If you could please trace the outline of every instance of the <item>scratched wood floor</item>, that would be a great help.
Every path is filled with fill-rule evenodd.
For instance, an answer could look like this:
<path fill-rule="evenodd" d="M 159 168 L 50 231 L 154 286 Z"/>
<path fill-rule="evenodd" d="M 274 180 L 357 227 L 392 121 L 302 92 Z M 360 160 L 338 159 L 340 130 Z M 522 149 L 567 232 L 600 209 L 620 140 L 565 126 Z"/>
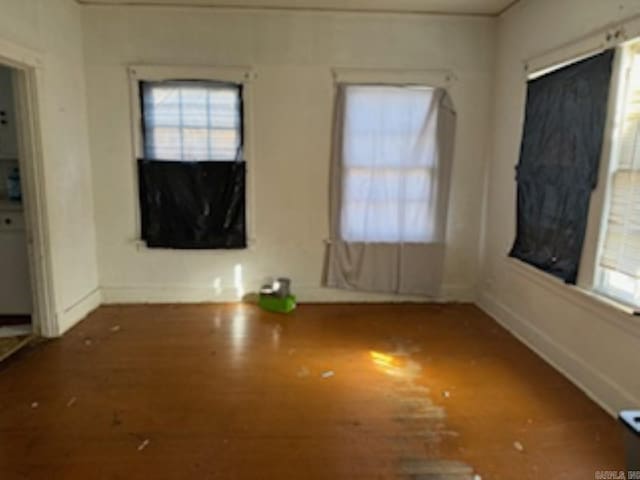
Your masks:
<path fill-rule="evenodd" d="M 291 316 L 267 314 L 250 305 L 209 305 L 157 306 L 102 307 L 61 339 L 26 348 L 0 365 L 0 479 L 54 479 L 381 479 L 466 480 L 480 474 L 482 479 L 592 479 L 596 470 L 624 468 L 619 426 L 592 401 L 479 310 L 469 305 L 303 305 Z"/>

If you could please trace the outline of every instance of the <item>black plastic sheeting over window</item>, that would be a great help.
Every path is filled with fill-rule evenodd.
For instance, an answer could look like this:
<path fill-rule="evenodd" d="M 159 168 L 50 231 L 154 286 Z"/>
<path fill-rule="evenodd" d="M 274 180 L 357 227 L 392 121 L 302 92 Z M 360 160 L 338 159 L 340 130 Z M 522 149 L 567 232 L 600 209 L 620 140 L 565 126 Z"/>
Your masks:
<path fill-rule="evenodd" d="M 596 185 L 606 119 L 608 97 L 614 50 L 609 50 L 528 82 L 525 123 L 519 163 L 517 167 L 517 234 L 510 255 L 558 277 L 569 283 L 576 282 L 585 233 L 591 192 Z"/>
<path fill-rule="evenodd" d="M 173 161 L 159 161 L 140 159 L 138 163 L 139 172 L 142 239 L 152 248 L 197 249 L 233 249 L 246 248 L 245 213 L 245 179 L 246 173 L 245 162 L 240 161 L 232 162 L 209 161 L 195 162 Z"/>

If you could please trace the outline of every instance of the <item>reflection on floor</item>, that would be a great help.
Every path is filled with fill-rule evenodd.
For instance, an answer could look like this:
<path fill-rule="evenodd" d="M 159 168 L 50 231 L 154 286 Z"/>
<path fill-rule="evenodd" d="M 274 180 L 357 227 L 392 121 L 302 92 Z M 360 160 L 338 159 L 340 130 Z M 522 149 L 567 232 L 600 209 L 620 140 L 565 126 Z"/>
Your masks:
<path fill-rule="evenodd" d="M 46 478 L 122 478 L 313 479 L 474 479 L 569 479 L 594 478 L 595 470 L 622 470 L 622 447 L 617 424 L 585 395 L 473 306 L 367 305 L 303 305 L 290 316 L 267 314 L 252 306 L 240 305 L 103 307 L 61 339 L 18 354 L 0 366 L 0 478 Z"/>

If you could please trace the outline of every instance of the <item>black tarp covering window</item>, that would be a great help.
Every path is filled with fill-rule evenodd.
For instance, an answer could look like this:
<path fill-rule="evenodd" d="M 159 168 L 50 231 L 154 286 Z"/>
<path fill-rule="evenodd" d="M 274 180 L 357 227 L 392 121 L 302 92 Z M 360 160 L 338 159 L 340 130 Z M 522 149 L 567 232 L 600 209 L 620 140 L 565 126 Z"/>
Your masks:
<path fill-rule="evenodd" d="M 576 282 L 586 227 L 591 192 L 596 185 L 606 119 L 607 105 L 614 50 L 609 50 L 528 82 L 525 122 L 519 162 L 517 169 L 517 234 L 510 255 L 558 277 L 569 283 Z"/>
<path fill-rule="evenodd" d="M 148 246 L 154 248 L 199 249 L 230 249 L 246 247 L 245 217 L 245 162 L 189 162 L 138 160 L 139 172 L 142 237 Z"/>

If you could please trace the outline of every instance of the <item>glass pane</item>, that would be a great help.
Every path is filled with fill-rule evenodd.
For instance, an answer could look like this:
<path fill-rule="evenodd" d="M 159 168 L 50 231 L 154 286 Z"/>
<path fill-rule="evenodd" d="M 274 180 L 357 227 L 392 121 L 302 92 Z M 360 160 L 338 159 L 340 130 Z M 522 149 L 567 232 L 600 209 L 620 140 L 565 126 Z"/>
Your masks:
<path fill-rule="evenodd" d="M 601 292 L 611 297 L 626 303 L 634 305 L 640 305 L 640 282 L 635 278 L 611 269 L 603 268 L 601 271 L 600 284 L 599 288 Z"/>
<path fill-rule="evenodd" d="M 209 122 L 208 113 L 208 91 L 204 88 L 181 88 L 181 105 L 182 125 L 186 127 L 208 127 Z"/>
<path fill-rule="evenodd" d="M 146 150 L 154 159 L 169 160 L 179 160 L 182 156 L 181 148 L 182 136 L 179 128 L 168 128 L 162 127 L 152 129 L 146 140 Z"/>
<path fill-rule="evenodd" d="M 209 157 L 208 136 L 209 131 L 205 128 L 195 129 L 197 128 L 186 128 L 182 130 L 183 134 L 183 139 L 184 145 L 182 158 L 183 160 L 194 161 L 205 159 Z"/>
<path fill-rule="evenodd" d="M 210 102 L 209 109 L 212 128 L 227 128 L 238 129 L 240 125 L 239 106 L 239 99 L 237 90 L 223 89 L 209 92 L 209 98 Z"/>
<path fill-rule="evenodd" d="M 229 129 L 221 130 L 223 129 L 217 129 L 209 131 L 209 134 L 212 156 L 217 159 L 224 160 L 233 160 L 236 158 L 238 147 L 239 149 L 240 143 L 239 134 L 237 130 Z"/>

